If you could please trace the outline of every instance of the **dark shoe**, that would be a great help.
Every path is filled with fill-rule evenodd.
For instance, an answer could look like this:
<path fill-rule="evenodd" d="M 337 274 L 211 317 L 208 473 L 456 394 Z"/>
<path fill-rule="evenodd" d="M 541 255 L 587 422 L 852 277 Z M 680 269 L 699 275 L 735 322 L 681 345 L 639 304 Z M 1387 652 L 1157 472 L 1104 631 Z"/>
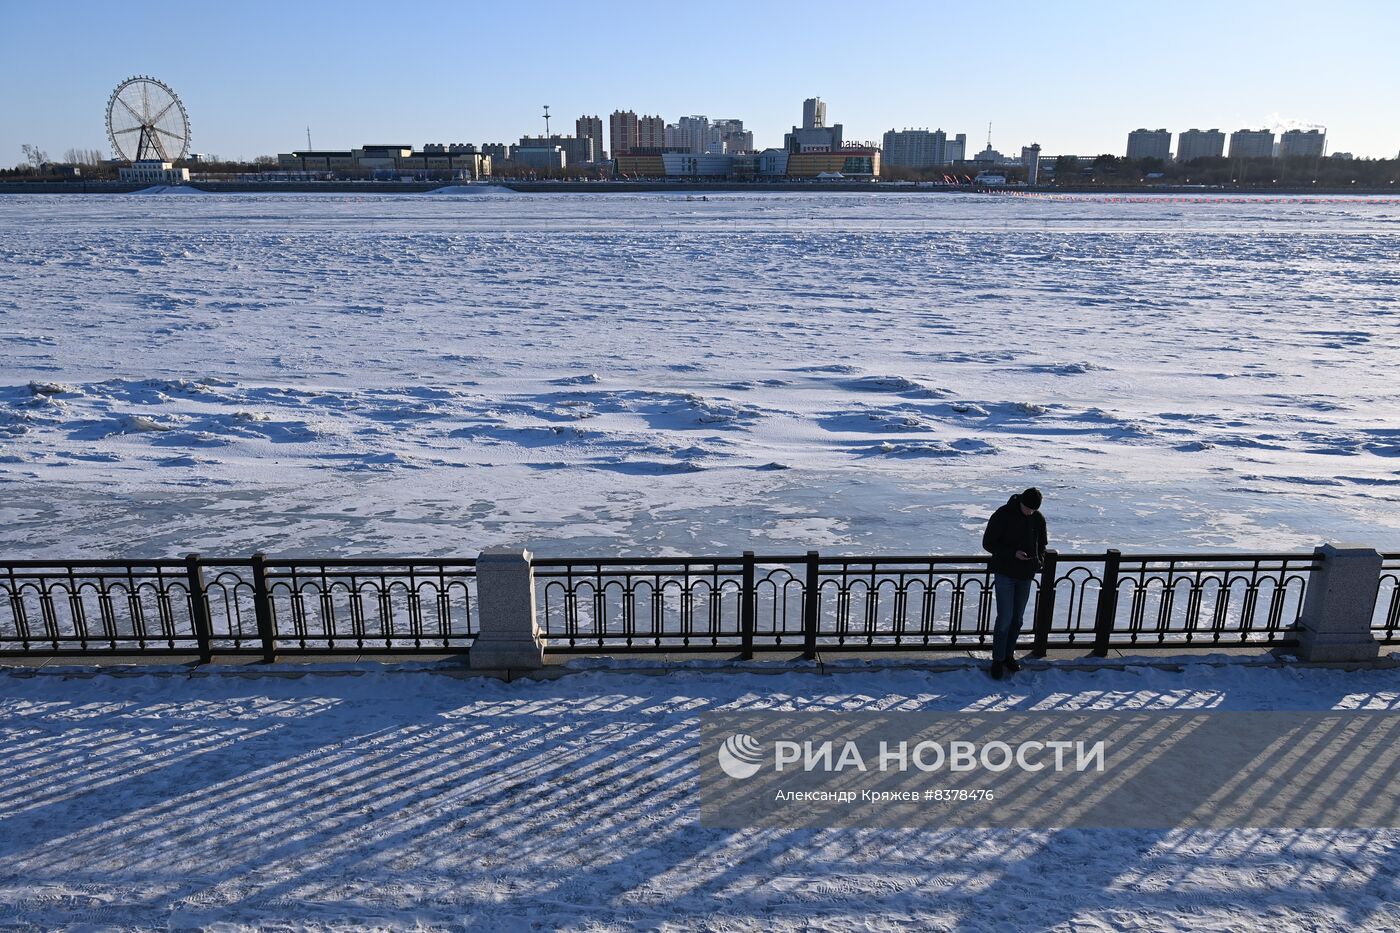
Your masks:
<path fill-rule="evenodd" d="M 991 665 L 990 672 L 991 679 L 1000 680 L 1004 677 L 1004 662 L 994 660 Z"/>
<path fill-rule="evenodd" d="M 1021 665 L 1013 658 L 1008 658 L 1004 663 L 1007 672 L 1015 674 L 1021 670 Z"/>

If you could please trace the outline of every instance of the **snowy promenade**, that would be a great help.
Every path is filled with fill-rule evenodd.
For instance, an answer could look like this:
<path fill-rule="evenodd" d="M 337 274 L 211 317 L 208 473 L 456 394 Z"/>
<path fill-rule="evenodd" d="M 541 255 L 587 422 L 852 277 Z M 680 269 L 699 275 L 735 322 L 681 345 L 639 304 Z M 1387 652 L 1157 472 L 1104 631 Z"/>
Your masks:
<path fill-rule="evenodd" d="M 686 928 L 719 929 L 1393 929 L 1400 925 L 1400 831 L 720 831 L 698 825 L 695 756 L 698 714 L 718 710 L 1400 709 L 1397 671 L 1284 668 L 1215 656 L 1090 670 L 1036 669 L 997 685 L 971 666 L 944 672 L 855 666 L 835 674 L 717 672 L 698 667 L 657 676 L 602 670 L 511 683 L 461 672 L 351 665 L 277 669 L 156 667 L 95 673 L 10 669 L 0 673 L 0 924 L 7 929 L 236 927 L 549 929 Z"/>

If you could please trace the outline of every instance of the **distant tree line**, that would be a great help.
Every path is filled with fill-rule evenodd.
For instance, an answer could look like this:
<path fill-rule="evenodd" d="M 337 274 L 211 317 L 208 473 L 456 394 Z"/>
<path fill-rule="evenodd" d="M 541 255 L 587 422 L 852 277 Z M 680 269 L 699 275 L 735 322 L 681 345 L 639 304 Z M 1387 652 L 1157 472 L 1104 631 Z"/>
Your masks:
<path fill-rule="evenodd" d="M 1254 159 L 1202 158 L 1184 162 L 1166 162 L 1156 159 L 1132 159 L 1104 153 L 1085 163 L 1072 156 L 1061 156 L 1041 171 L 1038 184 L 1065 187 L 1140 187 L 1146 185 L 1225 185 L 1261 187 L 1314 185 L 1333 188 L 1353 185 L 1371 188 L 1400 186 L 1400 159 L 1268 158 Z M 940 182 L 950 178 L 966 184 L 983 169 L 1005 175 L 1010 183 L 1023 182 L 1027 173 L 1022 165 L 987 166 L 967 161 L 949 165 L 912 168 L 882 164 L 882 181 Z"/>
<path fill-rule="evenodd" d="M 52 160 L 48 152 L 33 144 L 21 144 L 23 160 L 10 169 L 0 168 L 0 177 L 21 178 L 32 180 L 58 179 L 70 176 L 62 170 L 64 166 L 80 166 L 82 178 L 88 180 L 114 179 L 118 177 L 118 168 L 121 162 L 113 160 L 101 149 L 67 149 L 61 161 Z M 252 160 L 223 160 L 216 156 L 205 156 L 197 160 L 183 159 L 174 161 L 176 166 L 188 168 L 193 172 L 206 172 L 216 174 L 233 174 L 262 172 L 277 169 L 277 158 L 271 155 L 261 155 Z"/>
<path fill-rule="evenodd" d="M 948 178 L 959 184 L 971 184 L 974 177 L 979 173 L 985 170 L 1006 176 L 1009 181 L 1022 181 L 1025 177 L 1025 168 L 1019 165 L 990 165 L 967 162 L 962 162 L 945 165 L 916 168 L 892 166 L 882 161 L 880 175 L 881 181 L 945 182 Z"/>
<path fill-rule="evenodd" d="M 557 170 L 537 168 L 507 160 L 492 159 L 492 177 L 515 180 L 605 180 L 611 178 L 611 174 L 607 167 L 594 164 L 584 164 L 569 166 Z"/>
<path fill-rule="evenodd" d="M 1097 157 L 1088 165 L 1083 165 L 1076 158 L 1064 156 L 1057 158 L 1052 175 L 1042 175 L 1042 183 L 1078 187 L 1088 185 L 1096 187 L 1135 186 L 1146 184 L 1185 185 L 1232 185 L 1256 187 L 1315 185 L 1322 187 L 1362 186 L 1381 187 L 1400 184 L 1400 159 L 1339 159 L 1324 157 L 1238 159 L 1226 157 L 1200 158 L 1184 162 L 1164 162 L 1158 159 L 1133 159 L 1106 154 Z"/>

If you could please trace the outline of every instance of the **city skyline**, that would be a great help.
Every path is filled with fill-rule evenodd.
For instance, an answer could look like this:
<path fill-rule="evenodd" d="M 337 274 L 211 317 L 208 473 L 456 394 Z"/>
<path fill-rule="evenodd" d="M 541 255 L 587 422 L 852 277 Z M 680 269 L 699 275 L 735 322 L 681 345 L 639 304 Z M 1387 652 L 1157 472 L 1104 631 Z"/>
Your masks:
<path fill-rule="evenodd" d="M 310 127 L 315 148 L 346 148 L 367 139 L 481 143 L 543 135 L 542 104 L 549 103 L 563 134 L 579 115 L 607 116 L 617 110 L 662 115 L 668 124 L 693 113 L 741 119 L 758 149 L 782 145 L 783 135 L 802 121 L 801 101 L 819 96 L 849 139 L 880 139 L 887 130 L 926 127 L 968 133 L 970 149 L 980 149 L 990 121 L 994 147 L 1007 152 L 1038 140 L 1046 153 L 1122 153 L 1126 134 L 1136 127 L 1284 130 L 1327 126 L 1328 149 L 1392 159 L 1400 148 L 1400 105 L 1389 95 L 1364 90 L 1400 85 L 1400 67 L 1385 47 L 1386 26 L 1400 26 L 1400 11 L 1379 3 L 1353 3 L 1348 16 L 1296 28 L 1291 4 L 1235 5 L 1229 10 L 1185 2 L 1169 23 L 1152 18 L 1149 47 L 1124 25 L 1097 22 L 1088 3 L 1082 17 L 1048 16 L 1029 3 L 1008 9 L 1017 30 L 954 29 L 948 12 L 909 5 L 875 21 L 823 16 L 843 8 L 817 2 L 809 18 L 797 21 L 748 4 L 717 2 L 713 16 L 685 23 L 686 34 L 707 51 L 703 66 L 659 68 L 648 56 L 613 58 L 601 74 L 571 74 L 551 64 L 564 50 L 663 33 L 680 22 L 663 13 L 638 17 L 639 5 L 610 17 L 546 3 L 528 21 L 501 10 L 445 10 L 421 21 L 370 15 L 371 6 L 351 1 L 326 11 L 289 10 L 256 1 L 206 31 L 190 13 L 171 22 L 134 18 L 100 3 L 77 2 L 75 18 L 55 19 L 32 7 L 16 7 L 0 44 L 0 72 L 11 91 L 0 127 L 0 166 L 21 162 L 20 144 L 33 143 L 56 157 L 68 149 L 106 148 L 101 109 L 111 88 L 132 73 L 154 74 L 175 87 L 190 108 L 194 151 L 246 159 L 299 147 Z M 1174 69 L 1183 55 L 1210 62 L 1188 75 Z M 422 80 L 424 62 L 460 81 Z M 742 21 L 746 42 L 726 42 Z"/>

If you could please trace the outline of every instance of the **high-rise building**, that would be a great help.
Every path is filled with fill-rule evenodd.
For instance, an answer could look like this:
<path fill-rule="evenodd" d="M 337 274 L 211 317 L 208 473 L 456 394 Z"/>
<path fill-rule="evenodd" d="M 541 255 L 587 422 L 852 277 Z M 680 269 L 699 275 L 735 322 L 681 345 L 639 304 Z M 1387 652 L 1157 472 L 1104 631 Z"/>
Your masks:
<path fill-rule="evenodd" d="M 1149 130 L 1141 128 L 1129 133 L 1126 155 L 1127 159 L 1156 159 L 1164 162 L 1170 159 L 1171 135 L 1166 129 Z"/>
<path fill-rule="evenodd" d="M 733 153 L 754 151 L 754 140 L 753 133 L 744 129 L 743 120 L 730 118 L 712 120 L 711 127 L 711 132 L 717 134 L 726 152 Z"/>
<path fill-rule="evenodd" d="M 496 162 L 505 162 L 510 160 L 510 146 L 503 143 L 486 143 L 481 148 L 482 153 L 490 157 Z"/>
<path fill-rule="evenodd" d="M 1218 158 L 1224 156 L 1225 134 L 1216 128 L 1203 131 L 1193 128 L 1179 133 L 1176 157 L 1177 162 L 1187 162 L 1200 158 Z"/>
<path fill-rule="evenodd" d="M 967 139 L 966 134 L 959 133 L 952 139 L 946 140 L 944 151 L 945 164 L 959 163 L 966 160 L 966 151 Z"/>
<path fill-rule="evenodd" d="M 1256 131 L 1241 129 L 1230 134 L 1229 149 L 1229 158 L 1272 158 L 1274 154 L 1274 133 L 1270 130 L 1264 129 Z"/>
<path fill-rule="evenodd" d="M 1283 133 L 1279 141 L 1279 156 L 1283 158 L 1321 158 L 1325 149 L 1325 132 L 1314 129 L 1305 132 L 1297 128 Z"/>
<path fill-rule="evenodd" d="M 941 153 L 937 134 L 924 130 L 915 130 L 909 129 L 898 131 L 892 129 L 885 132 L 882 144 L 882 153 L 885 164 L 892 167 L 919 169 L 939 164 Z"/>
<path fill-rule="evenodd" d="M 612 112 L 609 121 L 609 134 L 610 150 L 614 156 L 628 153 L 639 146 L 639 120 L 637 114 L 633 111 L 619 111 Z"/>
<path fill-rule="evenodd" d="M 803 116 L 803 127 L 794 126 L 790 132 L 785 134 L 784 147 L 791 153 L 814 151 L 834 151 L 842 148 L 843 125 L 839 123 L 831 126 L 826 125 L 826 105 L 816 97 L 804 101 Z"/>
<path fill-rule="evenodd" d="M 665 145 L 665 120 L 660 116 L 645 115 L 638 119 L 638 148 L 645 149 L 662 149 Z"/>
<path fill-rule="evenodd" d="M 678 124 L 667 124 L 664 129 L 664 148 L 672 150 L 683 150 L 687 152 L 692 152 L 691 137 L 688 129 Z"/>
<path fill-rule="evenodd" d="M 679 118 L 677 125 L 679 131 L 678 138 L 683 138 L 685 142 L 678 142 L 677 146 L 685 146 L 691 152 L 697 154 L 708 152 L 710 141 L 710 123 L 707 117 L 703 115 L 692 115 Z"/>
<path fill-rule="evenodd" d="M 931 132 L 925 129 L 896 131 L 892 129 L 885 133 L 883 139 L 883 161 L 886 165 L 916 169 L 947 164 L 965 159 L 966 134 L 959 134 L 951 141 L 941 128 Z"/>
<path fill-rule="evenodd" d="M 1034 143 L 1030 146 L 1021 148 L 1021 162 L 1025 169 L 1025 181 L 1027 185 L 1034 185 L 1038 183 L 1038 178 L 1040 162 L 1041 147 L 1038 143 Z"/>
<path fill-rule="evenodd" d="M 587 138 L 592 140 L 593 157 L 595 161 L 602 161 L 607 158 L 604 146 L 603 125 L 599 116 L 579 116 L 576 122 L 576 136 L 580 138 Z"/>

